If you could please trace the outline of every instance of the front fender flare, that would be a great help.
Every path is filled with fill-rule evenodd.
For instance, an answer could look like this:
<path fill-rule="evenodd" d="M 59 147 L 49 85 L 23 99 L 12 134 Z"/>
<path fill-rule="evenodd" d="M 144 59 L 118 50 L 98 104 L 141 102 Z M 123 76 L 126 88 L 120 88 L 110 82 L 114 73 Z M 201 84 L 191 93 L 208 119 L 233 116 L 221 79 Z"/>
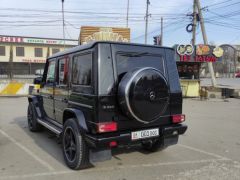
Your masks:
<path fill-rule="evenodd" d="M 43 117 L 43 115 L 40 109 L 38 97 L 36 96 L 28 96 L 28 102 L 33 104 L 34 109 L 36 110 L 37 114 L 38 117 L 41 118 Z"/>

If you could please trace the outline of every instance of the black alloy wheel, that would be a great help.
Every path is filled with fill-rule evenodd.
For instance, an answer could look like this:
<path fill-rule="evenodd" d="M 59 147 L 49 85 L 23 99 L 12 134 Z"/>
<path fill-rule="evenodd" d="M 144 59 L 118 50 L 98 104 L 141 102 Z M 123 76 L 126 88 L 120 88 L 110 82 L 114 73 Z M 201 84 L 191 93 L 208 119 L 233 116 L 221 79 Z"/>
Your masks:
<path fill-rule="evenodd" d="M 34 118 L 32 109 L 31 108 L 29 104 L 28 109 L 28 124 L 30 131 L 32 129 L 33 125 L 33 118 Z"/>
<path fill-rule="evenodd" d="M 35 132 L 40 131 L 42 130 L 42 126 L 37 122 L 37 117 L 36 112 L 32 103 L 30 102 L 28 106 L 27 119 L 28 117 L 28 127 L 30 131 Z"/>
<path fill-rule="evenodd" d="M 89 158 L 89 149 L 85 141 L 83 134 L 80 130 L 77 123 L 76 124 L 76 119 L 72 118 L 69 118 L 64 124 L 62 139 L 63 156 L 68 167 L 75 170 L 84 169 L 90 167 Z"/>
<path fill-rule="evenodd" d="M 64 151 L 68 160 L 72 162 L 76 157 L 76 140 L 75 136 L 71 127 L 67 127 L 64 133 L 63 144 L 64 142 Z"/>

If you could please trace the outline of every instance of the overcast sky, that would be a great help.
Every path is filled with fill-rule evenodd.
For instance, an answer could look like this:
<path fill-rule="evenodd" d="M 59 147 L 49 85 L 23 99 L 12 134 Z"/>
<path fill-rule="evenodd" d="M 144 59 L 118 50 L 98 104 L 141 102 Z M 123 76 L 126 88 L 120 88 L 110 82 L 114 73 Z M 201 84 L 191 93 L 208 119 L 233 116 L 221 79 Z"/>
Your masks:
<path fill-rule="evenodd" d="M 62 31 L 61 0 L 0 0 L 0 35 L 30 36 L 37 37 L 63 38 Z M 73 39 L 78 39 L 81 25 L 105 26 L 118 27 L 126 27 L 127 0 L 65 0 L 66 38 Z M 169 46 L 181 43 L 189 43 L 191 39 L 191 34 L 186 32 L 185 28 L 191 22 L 191 17 L 186 15 L 192 12 L 192 0 L 150 0 L 149 12 L 151 15 L 149 18 L 148 43 L 153 44 L 153 36 L 160 34 L 160 19 L 162 15 L 164 19 L 164 45 Z M 216 44 L 230 43 L 235 44 L 240 44 L 240 0 L 201 0 L 202 7 L 209 6 L 203 13 L 206 20 L 206 28 L 209 42 L 213 42 Z M 131 29 L 131 42 L 144 43 L 144 31 L 145 25 L 144 18 L 146 10 L 146 0 L 130 0 L 129 21 L 129 26 Z M 200 27 L 198 27 L 197 43 L 201 43 L 202 39 L 200 31 Z"/>

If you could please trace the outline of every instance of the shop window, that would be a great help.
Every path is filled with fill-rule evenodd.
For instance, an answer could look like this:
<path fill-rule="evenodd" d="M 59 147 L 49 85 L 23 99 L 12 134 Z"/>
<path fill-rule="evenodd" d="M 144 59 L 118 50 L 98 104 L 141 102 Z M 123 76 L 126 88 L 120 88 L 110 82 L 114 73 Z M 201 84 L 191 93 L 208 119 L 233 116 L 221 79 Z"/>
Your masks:
<path fill-rule="evenodd" d="M 61 49 L 55 48 L 52 49 L 52 54 L 58 53 L 60 50 Z"/>
<path fill-rule="evenodd" d="M 199 68 L 200 68 L 198 63 L 187 63 L 179 62 L 181 63 L 177 63 L 177 65 L 179 76 L 182 79 L 198 79 L 199 77 Z"/>
<path fill-rule="evenodd" d="M 16 56 L 24 56 L 25 52 L 24 54 L 24 47 L 16 47 Z"/>
<path fill-rule="evenodd" d="M 5 46 L 0 46 L 0 56 L 5 56 Z"/>
<path fill-rule="evenodd" d="M 35 57 L 43 57 L 43 49 L 41 48 L 35 48 Z"/>

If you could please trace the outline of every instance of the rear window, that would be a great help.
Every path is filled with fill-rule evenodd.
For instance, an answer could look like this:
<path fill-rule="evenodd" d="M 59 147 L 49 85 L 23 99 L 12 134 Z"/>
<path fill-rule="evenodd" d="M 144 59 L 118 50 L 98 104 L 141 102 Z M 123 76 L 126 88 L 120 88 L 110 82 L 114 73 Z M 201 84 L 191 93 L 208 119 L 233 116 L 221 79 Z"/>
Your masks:
<path fill-rule="evenodd" d="M 127 72 L 131 71 L 138 68 L 148 67 L 152 67 L 157 69 L 160 70 L 165 76 L 164 64 L 163 57 L 159 54 L 138 53 L 137 53 L 117 53 L 116 58 L 117 69 L 118 75 L 122 75 Z"/>

